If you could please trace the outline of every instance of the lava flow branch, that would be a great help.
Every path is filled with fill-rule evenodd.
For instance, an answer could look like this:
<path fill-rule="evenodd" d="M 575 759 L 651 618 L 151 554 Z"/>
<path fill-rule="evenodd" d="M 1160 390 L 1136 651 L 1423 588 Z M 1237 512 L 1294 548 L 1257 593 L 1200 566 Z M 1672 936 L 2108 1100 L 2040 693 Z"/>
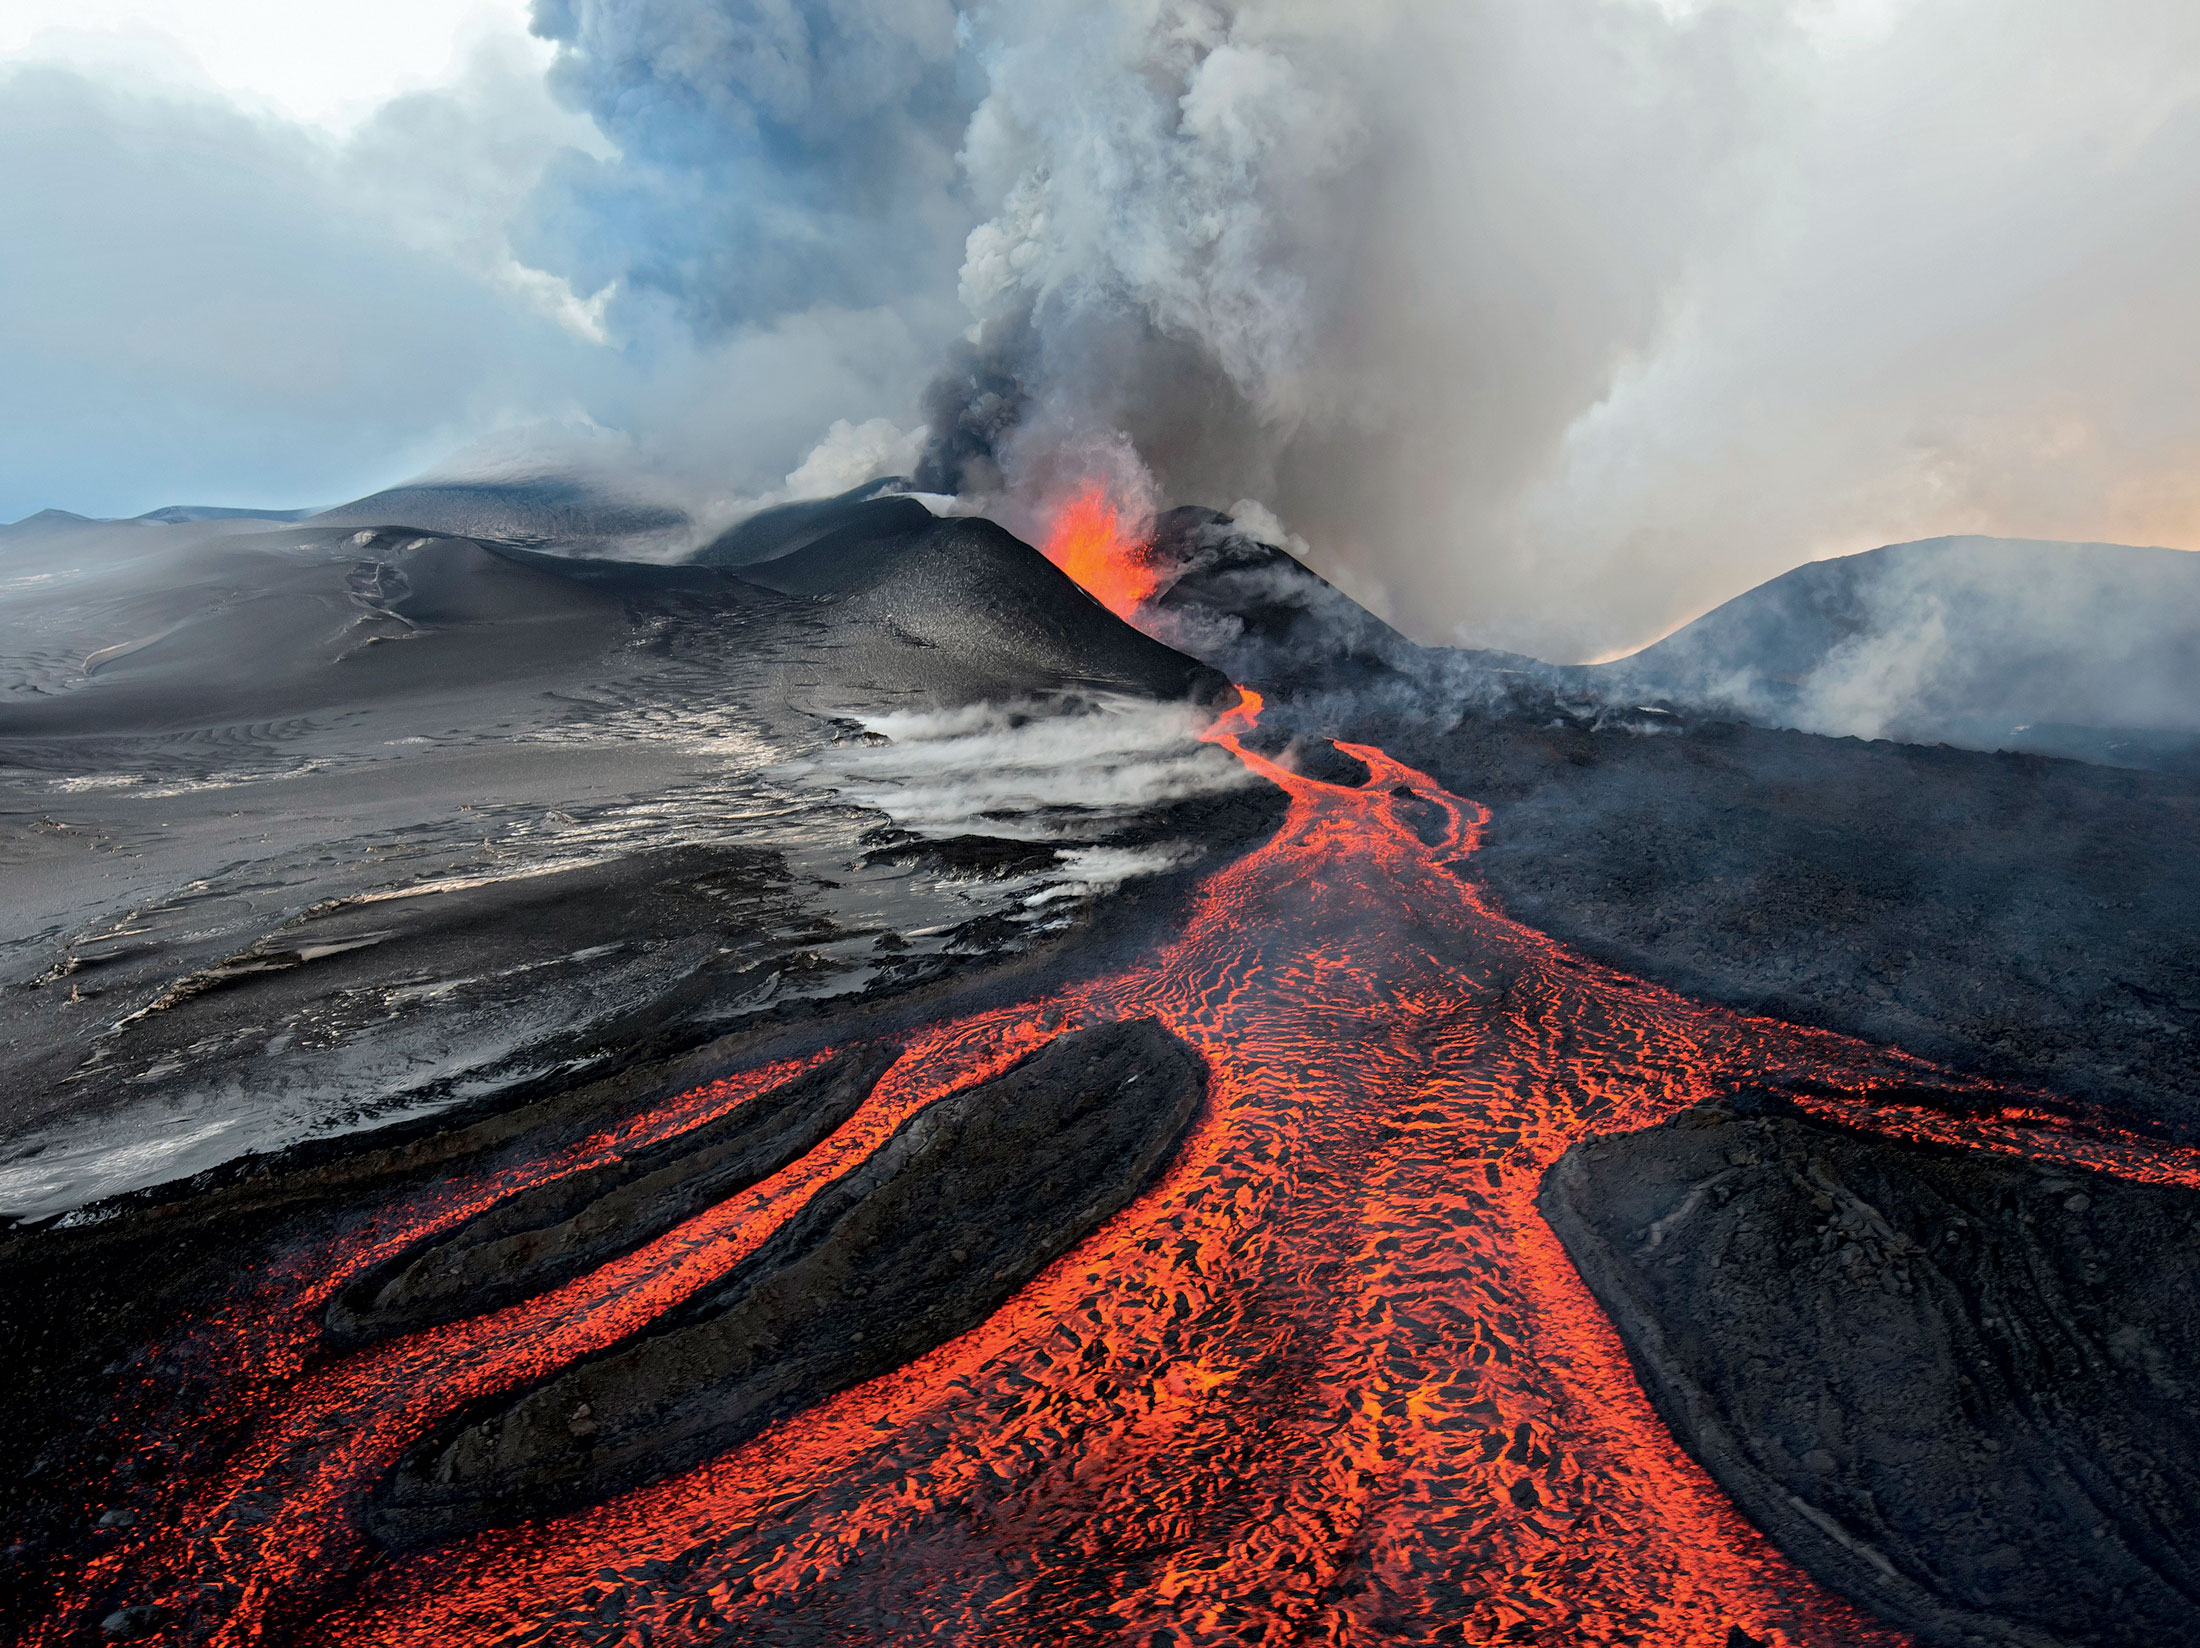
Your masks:
<path fill-rule="evenodd" d="M 241 1280 L 233 1308 L 191 1328 L 200 1365 L 233 1370 L 193 1430 L 227 1438 L 219 1459 L 182 1458 L 159 1487 L 160 1505 L 69 1580 L 38 1642 L 79 1639 L 109 1609 L 136 1603 L 169 1641 L 393 1644 L 1198 1643 L 1892 1644 L 1901 1640 L 1809 1582 L 1740 1517 L 1652 1413 L 1612 1332 L 1533 1202 L 1544 1170 L 1585 1134 L 1642 1128 L 1740 1083 L 1820 1082 L 1854 1095 L 1917 1080 L 1963 1084 L 1904 1055 L 1699 1004 L 1586 961 L 1493 911 L 1465 878 L 1485 815 L 1374 747 L 1350 746 L 1373 780 L 1347 789 L 1293 775 L 1240 745 L 1260 708 L 1250 693 L 1208 733 L 1289 794 L 1288 817 L 1270 842 L 1207 877 L 1175 942 L 1133 968 L 923 1030 L 845 1125 L 799 1161 L 637 1249 L 532 1300 L 339 1355 L 314 1354 L 320 1310 L 334 1291 L 407 1241 L 513 1190 L 719 1115 L 790 1073 L 784 1066 L 693 1093 L 570 1159 L 433 1187 L 279 1271 Z M 402 1552 L 378 1551 L 361 1530 L 373 1494 L 409 1446 L 457 1411 L 614 1344 L 726 1275 L 824 1186 L 861 1165 L 904 1120 L 1071 1030 L 1152 1016 L 1206 1061 L 1207 1099 L 1162 1176 L 969 1333 L 802 1410 L 696 1468 L 578 1510 Z M 2053 1139 L 1977 1125 L 1970 1143 L 2040 1153 Z"/>

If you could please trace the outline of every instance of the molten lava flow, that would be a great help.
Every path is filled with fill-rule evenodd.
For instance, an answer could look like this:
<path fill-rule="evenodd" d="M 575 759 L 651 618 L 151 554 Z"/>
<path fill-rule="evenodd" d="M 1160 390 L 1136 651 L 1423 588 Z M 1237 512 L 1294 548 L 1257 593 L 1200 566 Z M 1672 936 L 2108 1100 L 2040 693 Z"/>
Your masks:
<path fill-rule="evenodd" d="M 1244 749 L 1240 741 L 1245 734 L 1253 731 L 1264 708 L 1264 696 L 1251 687 L 1237 687 L 1238 701 L 1218 716 L 1205 736 L 1205 741 L 1224 744 L 1242 759 L 1255 764 L 1265 774 L 1272 764 L 1252 755 Z"/>
<path fill-rule="evenodd" d="M 1100 484 L 1090 482 L 1057 516 L 1042 550 L 1049 560 L 1110 610 L 1127 620 L 1156 591 L 1156 575 L 1147 557 L 1147 546 L 1126 532 L 1121 513 Z"/>
<path fill-rule="evenodd" d="M 64 1642 L 109 1608 L 149 1601 L 173 1612 L 169 1640 L 398 1644 L 759 1643 L 1459 1643 L 1728 1644 L 1891 1645 L 1901 1640 L 1813 1586 L 1743 1521 L 1653 1414 L 1614 1335 L 1532 1203 L 1541 1173 L 1577 1138 L 1649 1125 L 1739 1082 L 1984 1089 L 1894 1052 L 1701 1005 L 1585 961 L 1492 911 L 1459 875 L 1484 816 L 1373 747 L 1346 746 L 1374 775 L 1360 790 L 1306 780 L 1240 747 L 1260 706 L 1252 693 L 1209 733 L 1291 795 L 1278 835 L 1204 883 L 1181 938 L 1139 967 L 923 1030 L 852 1121 L 808 1157 L 638 1250 L 531 1302 L 317 1363 L 308 1358 L 317 1311 L 337 1286 L 405 1241 L 513 1188 L 689 1126 L 787 1077 L 785 1065 L 705 1090 L 527 1173 L 439 1186 L 241 1288 L 231 1310 L 194 1328 L 196 1355 L 234 1373 L 212 1412 L 138 1438 L 241 1437 L 221 1458 L 180 1458 L 158 1508 L 83 1569 L 37 1641 Z M 575 1514 L 379 1559 L 356 1531 L 364 1499 L 405 1448 L 444 1415 L 607 1345 L 718 1277 L 925 1103 L 989 1075 L 1068 1028 L 1152 1014 L 1201 1051 L 1211 1070 L 1209 1103 L 1164 1179 L 968 1335 L 798 1414 L 706 1466 Z M 2016 1104 L 1974 1121 L 1852 1102 L 1844 1120 L 2200 1183 L 2191 1155 L 2057 1133 Z"/>

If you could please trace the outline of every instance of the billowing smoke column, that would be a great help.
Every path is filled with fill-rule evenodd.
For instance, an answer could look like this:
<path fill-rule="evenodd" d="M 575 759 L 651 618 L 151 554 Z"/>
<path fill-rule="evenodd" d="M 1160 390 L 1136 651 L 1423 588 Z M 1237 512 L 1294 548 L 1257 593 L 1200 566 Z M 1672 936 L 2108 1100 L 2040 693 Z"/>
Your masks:
<path fill-rule="evenodd" d="M 1700 133 L 1665 117 L 1703 78 L 1664 15 L 1600 0 L 1445 7 L 1280 0 L 895 0 L 537 0 L 536 29 L 560 47 L 554 83 L 619 145 L 610 160 L 571 159 L 538 198 L 525 253 L 590 293 L 615 283 L 612 320 L 645 340 L 672 318 L 704 333 L 883 314 L 936 365 L 902 410 L 927 433 L 914 478 L 923 490 L 961 494 L 1034 539 L 1094 483 L 1131 525 L 1164 501 L 1228 508 L 1257 499 L 1322 546 L 1328 564 L 1380 608 L 1375 559 L 1455 577 L 1472 498 L 1519 469 L 1604 389 L 1615 348 L 1645 338 L 1686 224 L 1646 174 L 1699 172 Z M 1506 92 L 1570 40 L 1566 97 Z M 1594 132 L 1595 187 L 1586 182 L 1575 128 Z M 1519 196 L 1521 154 L 1537 155 L 1535 199 Z"/>
<path fill-rule="evenodd" d="M 1096 6 L 1055 2 L 986 11 L 988 95 L 974 114 L 963 154 L 973 190 L 992 214 L 970 232 L 958 286 L 981 326 L 974 371 L 944 380 L 931 410 L 938 478 L 960 484 L 1050 487 L 1056 468 L 1092 469 L 1095 447 L 1126 439 L 1173 493 L 1223 492 L 1222 502 L 1266 487 L 1275 455 L 1307 412 L 1315 340 L 1338 289 L 1327 239 L 1339 181 L 1369 153 L 1358 90 L 1348 79 L 1351 52 L 1335 11 L 1190 3 Z M 1022 388 L 1021 416 L 975 450 L 970 401 L 955 407 L 946 397 L 969 382 L 983 399 L 1002 378 Z M 1350 31 L 1383 26 L 1375 6 Z"/>
<path fill-rule="evenodd" d="M 949 0 L 777 0 L 534 0 L 533 29 L 560 48 L 551 74 L 556 91 L 589 114 L 619 151 L 607 160 L 569 152 L 535 199 L 527 248 L 592 293 L 615 281 L 629 313 L 665 308 L 706 334 L 825 306 L 854 310 L 911 299 L 957 257 L 969 213 L 955 157 L 972 106 L 969 64 Z"/>
<path fill-rule="evenodd" d="M 802 310 L 892 308 L 934 332 L 952 291 L 966 335 L 940 334 L 940 369 L 923 400 L 928 438 L 916 479 L 925 490 L 999 497 L 1010 513 L 1046 513 L 1095 478 L 1132 515 L 1150 506 L 1149 471 L 1174 495 L 1211 494 L 1223 504 L 1269 487 L 1276 456 L 1306 414 L 1313 341 L 1339 288 L 1332 271 L 1336 185 L 1370 153 L 1346 44 L 1382 30 L 1381 7 L 1356 16 L 1278 5 L 1044 3 L 953 8 L 941 0 L 878 5 L 832 0 L 760 5 L 724 0 L 536 0 L 535 30 L 560 45 L 554 82 L 620 146 L 614 158 L 570 157 L 537 198 L 528 250 L 590 292 L 614 282 L 629 322 L 667 310 L 704 333 L 769 322 Z"/>
<path fill-rule="evenodd" d="M 1129 519 L 1156 501 L 1224 508 L 1255 499 L 1316 548 L 1320 570 L 1422 639 L 1496 644 L 1562 658 L 1628 649 L 1806 556 L 1953 530 L 2182 542 L 2200 433 L 2188 391 L 2200 310 L 2162 271 L 2190 263 L 2190 182 L 2200 171 L 2194 11 L 2181 0 L 2130 0 L 2100 13 L 1972 0 L 1919 8 L 1846 0 L 542 0 L 538 0 L 535 27 L 560 47 L 554 83 L 618 148 L 556 169 L 514 241 L 523 257 L 608 300 L 608 327 L 634 350 L 676 353 L 681 332 L 789 340 L 729 396 L 789 397 L 807 360 L 824 382 L 857 356 L 882 363 L 864 395 L 844 394 L 850 452 L 886 452 L 923 425 L 918 484 L 963 495 L 1030 538 L 1096 479 Z M 812 466 L 813 485 L 854 484 L 839 461 Z M 1955 102 L 1917 91 L 1956 80 Z"/>

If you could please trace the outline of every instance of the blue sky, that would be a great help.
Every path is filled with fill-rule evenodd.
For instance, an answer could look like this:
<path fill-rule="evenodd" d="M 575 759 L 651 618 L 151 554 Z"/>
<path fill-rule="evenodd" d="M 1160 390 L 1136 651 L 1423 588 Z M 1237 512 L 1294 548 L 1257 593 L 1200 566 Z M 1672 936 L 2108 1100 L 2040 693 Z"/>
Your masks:
<path fill-rule="evenodd" d="M 284 506 L 333 501 L 422 467 L 453 445 L 511 417 L 555 416 L 598 379 L 602 352 L 549 301 L 517 284 L 503 267 L 496 208 L 521 196 L 549 153 L 589 131 L 540 92 L 547 49 L 527 36 L 519 8 L 403 6 L 42 5 L 29 0 L 8 8 L 0 62 L 0 218 L 14 251 L 0 262 L 0 302 L 16 320 L 0 345 L 0 519 L 50 504 L 92 514 L 132 513 L 174 501 Z M 492 145 L 489 126 L 517 132 Z"/>

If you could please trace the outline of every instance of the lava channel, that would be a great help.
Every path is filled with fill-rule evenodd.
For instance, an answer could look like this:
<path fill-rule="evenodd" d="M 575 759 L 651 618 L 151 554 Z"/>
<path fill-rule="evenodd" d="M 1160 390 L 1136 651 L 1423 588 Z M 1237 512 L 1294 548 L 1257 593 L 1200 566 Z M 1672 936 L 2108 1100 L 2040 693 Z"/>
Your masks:
<path fill-rule="evenodd" d="M 134 1446 L 181 1448 L 150 1512 L 68 1582 L 34 1642 L 82 1640 L 109 1608 L 138 1603 L 168 1641 L 386 1644 L 1247 1643 L 1891 1644 L 1904 1640 L 1811 1583 L 1741 1518 L 1652 1413 L 1612 1332 L 1533 1204 L 1542 1173 L 1583 1135 L 1642 1128 L 1744 1082 L 1850 1095 L 1810 1101 L 1853 1122 L 2148 1176 L 2200 1180 L 2189 1156 L 2055 1131 L 2012 1095 L 1970 1120 L 1870 1099 L 1920 1084 L 1991 1093 L 1901 1053 L 1700 1004 L 1582 959 L 1495 911 L 1465 876 L 1486 815 L 1374 747 L 1344 745 L 1373 775 L 1354 789 L 1307 780 L 1241 747 L 1259 708 L 1251 694 L 1208 734 L 1290 795 L 1280 831 L 1200 886 L 1181 935 L 1139 967 L 922 1030 L 852 1118 L 806 1157 L 639 1248 L 532 1300 L 330 1358 L 313 1355 L 321 1308 L 349 1278 L 515 1189 L 695 1125 L 792 1074 L 785 1064 L 696 1091 L 552 1163 L 427 1189 L 380 1211 L 374 1225 L 239 1283 L 234 1303 L 169 1350 L 219 1372 L 209 1412 L 149 1419 Z M 970 1333 L 795 1415 L 710 1463 L 575 1513 L 392 1555 L 359 1532 L 369 1495 L 408 1447 L 448 1415 L 617 1341 L 724 1274 L 826 1182 L 856 1165 L 924 1104 L 996 1073 L 1069 1028 L 1153 1015 L 1206 1059 L 1208 1101 L 1164 1176 Z"/>

